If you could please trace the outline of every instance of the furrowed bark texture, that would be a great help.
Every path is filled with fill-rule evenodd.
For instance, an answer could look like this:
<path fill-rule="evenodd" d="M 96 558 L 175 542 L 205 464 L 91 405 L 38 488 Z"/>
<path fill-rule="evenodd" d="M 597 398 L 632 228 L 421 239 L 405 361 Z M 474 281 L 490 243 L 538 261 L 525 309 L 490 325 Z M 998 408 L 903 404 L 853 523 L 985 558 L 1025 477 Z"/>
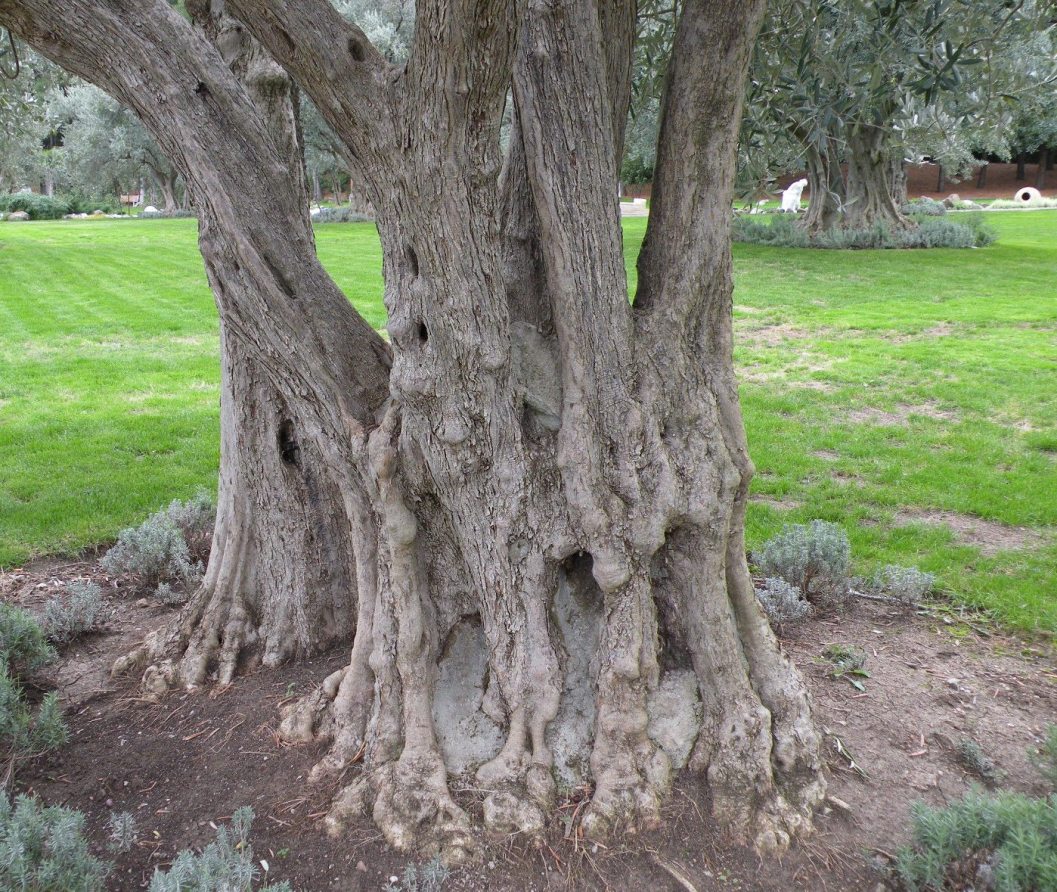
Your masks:
<path fill-rule="evenodd" d="M 806 152 L 809 198 L 809 204 L 804 217 L 800 224 L 810 233 L 819 233 L 829 231 L 840 224 L 844 204 L 846 200 L 846 191 L 844 177 L 838 153 L 832 145 L 832 140 L 828 140 L 824 150 L 814 146 L 809 147 Z"/>
<path fill-rule="evenodd" d="M 335 640 L 352 640 L 351 662 L 285 713 L 282 730 L 290 739 L 330 738 L 333 747 L 312 775 L 332 778 L 362 758 L 363 766 L 336 798 L 326 823 L 333 833 L 366 810 L 393 845 L 465 860 L 480 848 L 473 821 L 451 792 L 451 775 L 471 775 L 481 792 L 484 824 L 493 831 L 540 831 L 561 787 L 590 786 L 593 797 L 581 820 L 590 835 L 656 821 L 675 772 L 685 767 L 705 774 L 720 827 L 771 851 L 805 828 L 824 790 L 818 744 L 803 683 L 782 654 L 757 604 L 745 557 L 744 516 L 751 472 L 733 372 L 729 232 L 734 156 L 748 56 L 764 4 L 686 0 L 669 69 L 652 209 L 633 307 L 628 298 L 616 186 L 629 92 L 635 4 L 578 0 L 419 0 L 412 54 L 402 69 L 389 64 L 324 0 L 229 0 L 225 9 L 246 31 L 191 6 L 206 32 L 193 30 L 160 1 L 0 0 L 0 19 L 52 57 L 133 105 L 184 176 L 202 214 L 201 244 L 221 315 L 224 360 L 223 453 L 217 533 L 206 582 L 163 651 L 183 656 L 153 669 L 163 683 L 200 681 L 214 664 L 228 681 L 246 644 L 271 663 Z M 287 89 L 247 34 L 309 95 L 344 144 L 378 217 L 392 354 L 361 321 L 316 262 Z M 516 117 L 506 159 L 499 158 L 499 123 L 511 85 Z M 261 97 L 251 73 L 259 67 L 270 86 Z"/>
<path fill-rule="evenodd" d="M 914 225 L 900 210 L 906 202 L 906 175 L 902 158 L 891 150 L 884 127 L 860 125 L 847 138 L 843 154 L 836 137 L 829 136 L 822 147 L 808 142 L 805 134 L 797 134 L 805 144 L 805 154 L 809 184 L 809 206 L 800 225 L 810 233 L 819 234 L 836 228 L 863 229 L 879 224 L 895 229 L 905 229 Z M 846 172 L 841 162 L 841 154 L 846 158 Z"/>
<path fill-rule="evenodd" d="M 847 206 L 843 226 L 850 229 L 865 229 L 880 223 L 895 229 L 908 229 L 914 224 L 903 215 L 893 196 L 892 187 L 892 156 L 885 127 L 863 127 L 848 136 Z"/>

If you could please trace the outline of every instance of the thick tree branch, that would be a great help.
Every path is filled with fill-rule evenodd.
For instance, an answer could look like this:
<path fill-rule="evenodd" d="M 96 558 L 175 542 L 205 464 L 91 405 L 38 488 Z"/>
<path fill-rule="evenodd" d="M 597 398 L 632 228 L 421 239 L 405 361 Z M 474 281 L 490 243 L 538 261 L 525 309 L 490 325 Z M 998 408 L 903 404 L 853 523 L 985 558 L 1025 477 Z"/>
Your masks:
<path fill-rule="evenodd" d="M 629 573 L 620 540 L 617 504 L 635 504 L 641 497 L 634 453 L 642 419 L 632 397 L 632 328 L 622 250 L 622 237 L 617 193 L 618 167 L 615 138 L 599 138 L 600 134 L 616 134 L 614 103 L 610 94 L 608 71 L 621 67 L 607 56 L 606 45 L 624 46 L 630 56 L 632 39 L 603 33 L 596 3 L 577 0 L 529 3 L 523 17 L 514 88 L 529 184 L 538 217 L 541 250 L 554 329 L 560 347 L 563 403 L 558 441 L 564 481 L 574 513 L 593 518 L 592 550 L 597 578 L 606 578 L 606 586 L 619 586 Z M 610 445 L 596 464 L 582 461 L 597 438 Z M 627 16 L 624 27 L 633 28 L 633 20 Z"/>
<path fill-rule="evenodd" d="M 386 161 L 386 147 L 394 144 L 394 124 L 389 92 L 401 70 L 387 61 L 357 26 L 348 22 L 325 0 L 301 0 L 293 4 L 281 0 L 227 0 L 227 11 L 240 19 L 248 30 L 288 72 L 313 101 L 325 120 L 368 176 Z"/>
<path fill-rule="evenodd" d="M 686 337 L 687 324 L 712 294 L 730 296 L 729 237 L 736 146 L 747 70 L 754 37 L 765 7 L 763 0 L 715 2 L 688 0 L 678 26 L 666 83 L 647 235 L 638 261 L 639 283 L 635 304 L 637 315 L 665 316 L 665 331 L 655 333 L 659 341 L 672 336 Z M 704 53 L 714 57 L 709 65 L 700 64 Z"/>
<path fill-rule="evenodd" d="M 632 91 L 633 53 L 636 34 L 636 20 L 638 0 L 598 0 L 598 12 L 606 59 L 606 70 L 608 90 L 613 113 L 612 121 L 614 134 L 615 158 L 619 169 L 623 156 L 624 138 Z"/>
<path fill-rule="evenodd" d="M 412 102 L 421 104 L 429 116 L 421 133 L 442 144 L 449 142 L 449 151 L 459 147 L 450 140 L 468 139 L 475 143 L 497 139 L 505 94 L 508 88 L 516 43 L 518 0 L 421 0 L 417 3 L 414 41 L 405 73 Z"/>
<path fill-rule="evenodd" d="M 508 147 L 500 180 L 500 215 L 504 238 L 505 266 L 504 277 L 513 319 L 532 323 L 545 333 L 552 332 L 552 314 L 543 261 L 540 225 L 530 186 L 522 124 L 515 97 Z M 615 158 L 620 164 L 631 93 L 632 55 L 635 33 L 636 0 L 603 0 L 597 7 L 605 61 L 605 78 L 611 107 Z M 530 47 L 523 41 L 520 51 L 527 52 Z"/>

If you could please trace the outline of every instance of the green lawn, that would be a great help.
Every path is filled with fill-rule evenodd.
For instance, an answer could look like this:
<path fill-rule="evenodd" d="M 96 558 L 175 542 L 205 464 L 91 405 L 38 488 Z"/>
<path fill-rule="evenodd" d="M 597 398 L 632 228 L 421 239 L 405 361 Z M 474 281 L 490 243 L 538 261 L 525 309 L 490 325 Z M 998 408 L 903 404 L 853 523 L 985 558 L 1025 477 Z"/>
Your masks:
<path fill-rule="evenodd" d="M 851 535 L 858 572 L 868 574 L 880 563 L 914 564 L 937 574 L 943 587 L 969 602 L 993 608 L 1012 625 L 1057 631 L 1057 444 L 1057 212 L 989 214 L 1001 242 L 982 251 L 838 252 L 736 246 L 738 365 L 751 447 L 758 471 L 750 517 L 750 544 L 757 544 L 788 522 L 822 518 L 843 524 Z M 0 224 L 0 563 L 4 567 L 38 554 L 76 550 L 109 537 L 172 498 L 188 496 L 198 485 L 215 486 L 218 430 L 217 321 L 195 242 L 194 220 Z M 351 300 L 374 326 L 384 325 L 379 243 L 370 223 L 318 227 L 319 255 Z M 940 523 L 910 522 L 915 511 L 953 512 L 955 522 L 970 526 L 981 519 L 1038 533 L 1019 544 L 997 525 L 1005 549 L 987 554 Z M 625 221 L 626 252 L 631 270 L 647 222 L 636 217 Z"/>

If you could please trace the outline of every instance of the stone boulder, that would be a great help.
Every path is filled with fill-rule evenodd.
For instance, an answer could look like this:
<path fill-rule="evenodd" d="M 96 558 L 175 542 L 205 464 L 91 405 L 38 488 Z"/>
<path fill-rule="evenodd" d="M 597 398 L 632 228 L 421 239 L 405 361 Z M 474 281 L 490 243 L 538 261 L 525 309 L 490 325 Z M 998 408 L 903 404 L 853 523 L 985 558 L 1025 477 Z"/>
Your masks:
<path fill-rule="evenodd" d="M 19 222 L 28 221 L 30 218 L 28 213 L 24 211 L 15 211 L 8 215 L 7 220 L 10 222 Z"/>

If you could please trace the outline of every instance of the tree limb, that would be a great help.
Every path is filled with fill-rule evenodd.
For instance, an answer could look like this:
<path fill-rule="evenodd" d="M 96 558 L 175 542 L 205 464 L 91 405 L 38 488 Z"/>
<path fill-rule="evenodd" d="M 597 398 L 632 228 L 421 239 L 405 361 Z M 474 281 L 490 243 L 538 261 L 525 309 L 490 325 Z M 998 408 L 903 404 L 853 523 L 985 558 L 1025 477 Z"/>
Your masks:
<path fill-rule="evenodd" d="M 348 22 L 325 0 L 301 0 L 293 4 L 281 0 L 226 0 L 227 11 L 236 16 L 310 97 L 326 121 L 356 160 L 369 169 L 371 160 L 382 166 L 386 156 L 383 146 L 393 144 L 393 120 L 388 91 L 400 72 L 398 68 L 387 61 L 357 26 Z"/>
<path fill-rule="evenodd" d="M 673 54 L 669 64 L 647 234 L 638 262 L 639 284 L 634 306 L 639 317 L 663 317 L 663 331 L 653 332 L 658 341 L 671 337 L 685 337 L 695 314 L 713 294 L 723 294 L 728 302 L 730 281 L 729 236 L 736 150 L 745 82 L 752 43 L 766 4 L 760 0 L 747 3 L 688 0 L 678 26 Z M 701 55 L 707 52 L 715 57 L 709 65 L 701 64 Z"/>

